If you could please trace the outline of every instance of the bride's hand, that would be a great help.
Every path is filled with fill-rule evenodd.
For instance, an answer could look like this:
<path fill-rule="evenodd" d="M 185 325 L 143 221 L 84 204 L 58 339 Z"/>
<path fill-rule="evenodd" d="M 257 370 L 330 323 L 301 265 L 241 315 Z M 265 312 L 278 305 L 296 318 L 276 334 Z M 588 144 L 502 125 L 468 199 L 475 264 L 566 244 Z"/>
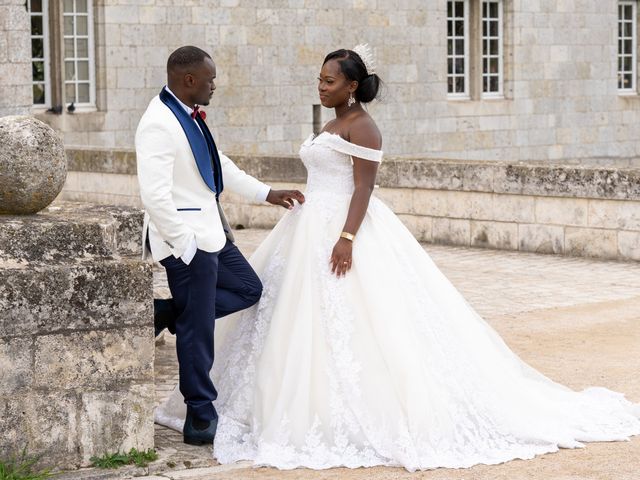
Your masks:
<path fill-rule="evenodd" d="M 332 273 L 336 274 L 339 277 L 343 276 L 351 269 L 352 261 L 352 241 L 348 240 L 344 238 L 340 238 L 334 246 L 330 260 Z"/>
<path fill-rule="evenodd" d="M 296 190 L 270 190 L 267 196 L 266 201 L 274 205 L 278 205 L 291 210 L 294 206 L 294 200 L 298 201 L 300 204 L 304 203 L 305 199 L 304 195 L 300 191 Z"/>

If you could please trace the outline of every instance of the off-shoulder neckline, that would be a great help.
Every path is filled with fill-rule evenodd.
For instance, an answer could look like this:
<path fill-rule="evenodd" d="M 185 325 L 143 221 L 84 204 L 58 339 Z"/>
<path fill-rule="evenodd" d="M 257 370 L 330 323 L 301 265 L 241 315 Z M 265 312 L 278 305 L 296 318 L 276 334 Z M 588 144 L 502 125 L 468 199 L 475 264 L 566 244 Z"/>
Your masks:
<path fill-rule="evenodd" d="M 379 153 L 383 152 L 380 150 L 367 147 L 350 142 L 345 139 L 339 134 L 326 131 L 323 131 L 316 135 L 314 134 L 309 135 L 312 142 L 319 138 L 325 133 L 331 137 L 336 138 L 348 145 L 354 146 L 358 148 L 373 152 Z"/>

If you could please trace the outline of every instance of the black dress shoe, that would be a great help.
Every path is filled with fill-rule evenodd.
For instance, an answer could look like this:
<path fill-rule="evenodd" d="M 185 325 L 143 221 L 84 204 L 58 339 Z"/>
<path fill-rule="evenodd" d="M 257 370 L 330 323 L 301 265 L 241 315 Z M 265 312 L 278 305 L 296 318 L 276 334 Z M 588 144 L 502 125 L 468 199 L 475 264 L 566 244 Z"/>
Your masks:
<path fill-rule="evenodd" d="M 174 304 L 172 299 L 154 299 L 154 323 L 155 335 L 156 337 L 167 327 L 172 334 L 175 334 L 175 326 L 176 314 Z"/>
<path fill-rule="evenodd" d="M 191 413 L 187 412 L 185 423 L 183 429 L 183 435 L 184 443 L 192 445 L 197 445 L 212 444 L 215 437 L 217 426 L 217 419 L 210 421 L 204 421 L 194 418 Z"/>

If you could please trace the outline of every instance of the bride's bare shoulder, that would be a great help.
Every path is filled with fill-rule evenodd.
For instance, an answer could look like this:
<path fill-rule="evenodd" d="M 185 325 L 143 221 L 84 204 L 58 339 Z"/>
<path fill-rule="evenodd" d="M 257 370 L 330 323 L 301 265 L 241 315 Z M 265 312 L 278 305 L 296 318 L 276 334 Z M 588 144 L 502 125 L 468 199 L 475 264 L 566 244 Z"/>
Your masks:
<path fill-rule="evenodd" d="M 353 120 L 349 128 L 349 136 L 348 141 L 357 145 L 373 149 L 380 150 L 382 146 L 382 137 L 380 131 L 372 117 L 369 114 L 359 115 L 359 116 Z"/>

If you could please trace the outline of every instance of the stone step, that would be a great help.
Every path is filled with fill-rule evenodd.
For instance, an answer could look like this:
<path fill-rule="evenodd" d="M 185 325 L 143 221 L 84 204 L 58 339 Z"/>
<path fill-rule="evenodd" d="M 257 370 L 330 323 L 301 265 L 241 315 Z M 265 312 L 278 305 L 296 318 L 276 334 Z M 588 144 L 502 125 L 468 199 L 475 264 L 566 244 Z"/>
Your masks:
<path fill-rule="evenodd" d="M 67 202 L 58 202 L 37 214 L 25 216 L 9 215 L 0 215 L 0 266 L 9 262 L 60 262 L 97 257 L 115 257 L 123 255 L 140 255 L 140 237 L 143 215 L 139 209 L 128 207 L 113 207 Z"/>
<path fill-rule="evenodd" d="M 136 366 L 145 364 L 144 378 L 130 379 L 124 365 L 118 365 L 114 368 L 105 363 L 94 367 L 85 357 L 75 361 L 67 360 L 63 363 L 50 360 L 58 369 L 47 371 L 36 371 L 35 374 L 46 374 L 50 380 L 45 389 L 37 386 L 15 390 L 6 395 L 0 394 L 0 430 L 2 434 L 0 448 L 3 458 L 20 454 L 22 447 L 26 445 L 29 453 L 40 459 L 37 466 L 43 468 L 55 467 L 67 470 L 90 465 L 91 457 L 119 451 L 127 451 L 133 447 L 142 451 L 153 447 L 153 420 L 154 392 L 152 363 L 153 359 L 153 349 L 129 357 Z M 97 384 L 103 380 L 103 385 L 71 388 L 66 384 L 76 380 L 67 376 L 73 371 L 78 371 L 78 378 L 91 379 Z M 115 385 L 104 381 L 112 376 L 121 380 Z M 69 354 L 78 354 L 78 339 L 77 345 Z M 121 373 L 115 375 L 111 370 L 123 369 Z M 101 352 L 97 352 L 95 357 L 102 358 Z M 113 355 L 105 358 L 110 361 L 114 359 Z M 127 357 L 121 354 L 120 363 Z"/>
<path fill-rule="evenodd" d="M 35 215 L 16 216 L 0 215 L 0 433 L 0 458 L 6 458 L 24 445 L 48 467 L 67 469 L 88 465 L 92 456 L 117 451 L 126 451 L 133 447 L 144 450 L 153 446 L 153 412 L 154 396 L 153 373 L 154 342 L 153 337 L 153 280 L 151 264 L 142 261 L 139 255 L 139 242 L 142 213 L 136 209 L 60 202 Z"/>
<path fill-rule="evenodd" d="M 89 260 L 63 263 L 23 263 L 1 268 L 0 285 L 0 331 L 3 337 L 47 334 L 72 331 L 117 328 L 128 326 L 152 326 L 152 309 L 153 287 L 151 264 L 142 262 L 135 258 L 124 257 L 93 262 Z"/>

